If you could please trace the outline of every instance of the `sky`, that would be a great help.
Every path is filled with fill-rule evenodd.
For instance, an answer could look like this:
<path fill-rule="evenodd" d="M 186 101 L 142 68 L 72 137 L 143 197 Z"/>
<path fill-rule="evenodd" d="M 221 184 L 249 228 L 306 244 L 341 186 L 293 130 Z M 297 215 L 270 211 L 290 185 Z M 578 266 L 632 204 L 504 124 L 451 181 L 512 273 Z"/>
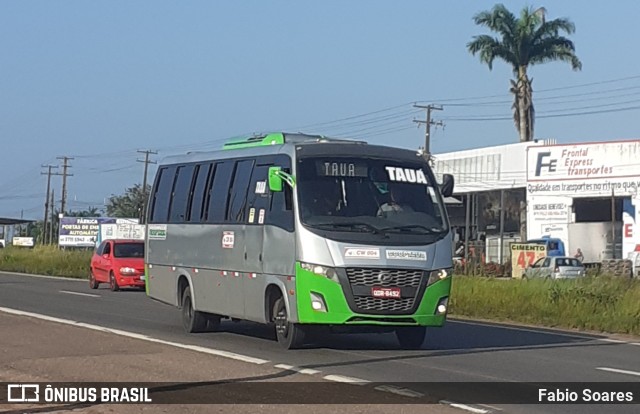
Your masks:
<path fill-rule="evenodd" d="M 110 196 L 120 194 L 143 179 L 142 149 L 156 151 L 151 160 L 189 151 L 217 149 L 229 137 L 269 131 L 309 132 L 415 149 L 424 144 L 424 127 L 412 121 L 425 118 L 425 112 L 412 105 L 441 104 L 432 117 L 445 125 L 432 130 L 431 149 L 433 154 L 517 142 L 519 138 L 512 120 L 509 80 L 513 77 L 510 66 L 498 60 L 491 71 L 465 48 L 474 35 L 491 33 L 473 22 L 474 13 L 492 8 L 495 2 L 472 0 L 444 1 L 285 0 L 205 1 L 22 1 L 0 1 L 0 217 L 42 219 L 47 184 L 42 165 L 62 165 L 61 156 L 72 157 L 67 180 L 67 210 L 101 209 Z M 640 55 L 637 51 L 637 18 L 640 14 L 639 1 L 619 0 L 613 8 L 577 1 L 555 1 L 551 4 L 511 1 L 502 2 L 516 14 L 524 7 L 546 7 L 548 19 L 566 17 L 575 23 L 576 32 L 569 36 L 584 67 L 574 72 L 568 63 L 557 62 L 531 67 L 536 114 L 535 137 L 563 143 L 640 138 Z M 58 207 L 61 193 L 61 176 L 53 176 L 52 183 Z M 151 165 L 148 179 L 152 181 L 156 165 Z"/>

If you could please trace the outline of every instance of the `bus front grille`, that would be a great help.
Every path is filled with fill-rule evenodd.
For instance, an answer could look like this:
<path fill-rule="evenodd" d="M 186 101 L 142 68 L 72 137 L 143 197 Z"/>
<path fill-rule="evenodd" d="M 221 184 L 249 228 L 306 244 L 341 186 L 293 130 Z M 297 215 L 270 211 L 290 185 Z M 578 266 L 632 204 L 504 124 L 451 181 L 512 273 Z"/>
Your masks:
<path fill-rule="evenodd" d="M 354 298 L 356 306 L 363 311 L 379 311 L 398 312 L 410 310 L 413 306 L 414 302 L 414 298 L 390 299 L 378 298 L 362 296 L 356 296 Z"/>
<path fill-rule="evenodd" d="M 419 287 L 423 274 L 423 270 L 407 269 L 392 269 L 370 268 L 345 268 L 350 285 L 393 287 Z"/>

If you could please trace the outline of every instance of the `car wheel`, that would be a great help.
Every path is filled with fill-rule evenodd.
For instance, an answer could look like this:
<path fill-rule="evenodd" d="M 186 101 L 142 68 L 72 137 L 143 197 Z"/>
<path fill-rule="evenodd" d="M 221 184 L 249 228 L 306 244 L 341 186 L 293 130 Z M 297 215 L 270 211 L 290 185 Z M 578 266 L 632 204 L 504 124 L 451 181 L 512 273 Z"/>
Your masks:
<path fill-rule="evenodd" d="M 186 287 L 183 293 L 182 302 L 182 321 L 184 330 L 188 333 L 194 333 L 205 332 L 210 325 L 209 321 L 204 313 L 194 310 L 193 305 L 192 296 L 190 291 L 190 287 Z"/>
<path fill-rule="evenodd" d="M 95 279 L 95 276 L 92 269 L 90 270 L 89 283 L 89 287 L 92 289 L 96 289 L 98 288 L 100 283 Z"/>
<path fill-rule="evenodd" d="M 110 289 L 115 292 L 115 291 L 119 291 L 119 289 L 120 289 L 116 279 L 113 273 L 110 273 L 110 282 L 109 280 L 110 285 Z"/>
<path fill-rule="evenodd" d="M 396 328 L 395 332 L 398 342 L 402 348 L 407 349 L 420 349 L 425 339 L 426 335 L 426 327 L 421 326 L 403 327 Z"/>
<path fill-rule="evenodd" d="M 275 301 L 273 309 L 273 316 L 277 340 L 280 345 L 286 349 L 295 349 L 301 347 L 304 342 L 304 331 L 302 327 L 289 321 L 285 301 L 282 296 Z"/>

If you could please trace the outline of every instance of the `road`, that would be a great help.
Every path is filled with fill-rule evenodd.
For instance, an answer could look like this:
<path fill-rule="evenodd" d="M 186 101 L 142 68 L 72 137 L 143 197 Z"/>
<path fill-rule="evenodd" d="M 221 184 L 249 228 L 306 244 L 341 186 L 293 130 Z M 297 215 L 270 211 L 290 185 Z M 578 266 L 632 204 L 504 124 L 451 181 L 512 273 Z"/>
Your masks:
<path fill-rule="evenodd" d="M 0 308 L 54 317 L 112 329 L 123 335 L 136 334 L 175 346 L 203 348 L 216 355 L 265 366 L 295 369 L 306 369 L 308 374 L 322 380 L 353 381 L 361 380 L 379 383 L 406 383 L 407 387 L 418 393 L 429 394 L 430 384 L 446 382 L 640 382 L 640 341 L 615 339 L 609 337 L 450 319 L 444 328 L 431 330 L 422 350 L 410 351 L 399 349 L 392 334 L 330 335 L 302 350 L 284 351 L 276 343 L 270 330 L 260 325 L 243 322 L 223 323 L 222 332 L 188 335 L 182 331 L 179 310 L 149 299 L 142 291 L 111 292 L 106 288 L 90 290 L 86 281 L 69 280 L 0 273 Z M 540 413 L 571 413 L 636 412 L 636 406 L 568 405 L 512 405 L 485 402 L 464 405 L 462 409 L 478 413 L 502 412 L 519 414 Z"/>

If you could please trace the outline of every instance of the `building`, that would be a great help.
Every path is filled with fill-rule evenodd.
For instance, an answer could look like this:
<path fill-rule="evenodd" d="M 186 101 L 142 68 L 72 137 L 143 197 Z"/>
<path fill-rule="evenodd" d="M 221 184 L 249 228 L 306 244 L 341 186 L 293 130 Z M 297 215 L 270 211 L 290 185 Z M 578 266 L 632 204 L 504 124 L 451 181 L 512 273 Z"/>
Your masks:
<path fill-rule="evenodd" d="M 503 238 L 505 242 L 514 240 L 539 238 L 545 236 L 560 238 L 564 241 L 568 255 L 580 247 L 593 246 L 592 256 L 598 261 L 607 258 L 624 258 L 640 244 L 640 228 L 635 227 L 638 216 L 636 206 L 640 206 L 638 190 L 640 186 L 640 140 L 635 140 L 562 144 L 541 140 L 529 142 L 482 148 L 434 155 L 435 172 L 439 175 L 445 173 L 453 174 L 456 182 L 455 195 L 463 200 L 463 206 L 449 209 L 453 226 L 459 227 L 461 236 L 467 234 L 470 241 L 486 238 L 487 242 Z M 487 260 L 509 257 L 505 248 L 500 256 L 487 254 Z M 594 241 L 602 240 L 606 247 Z"/>

